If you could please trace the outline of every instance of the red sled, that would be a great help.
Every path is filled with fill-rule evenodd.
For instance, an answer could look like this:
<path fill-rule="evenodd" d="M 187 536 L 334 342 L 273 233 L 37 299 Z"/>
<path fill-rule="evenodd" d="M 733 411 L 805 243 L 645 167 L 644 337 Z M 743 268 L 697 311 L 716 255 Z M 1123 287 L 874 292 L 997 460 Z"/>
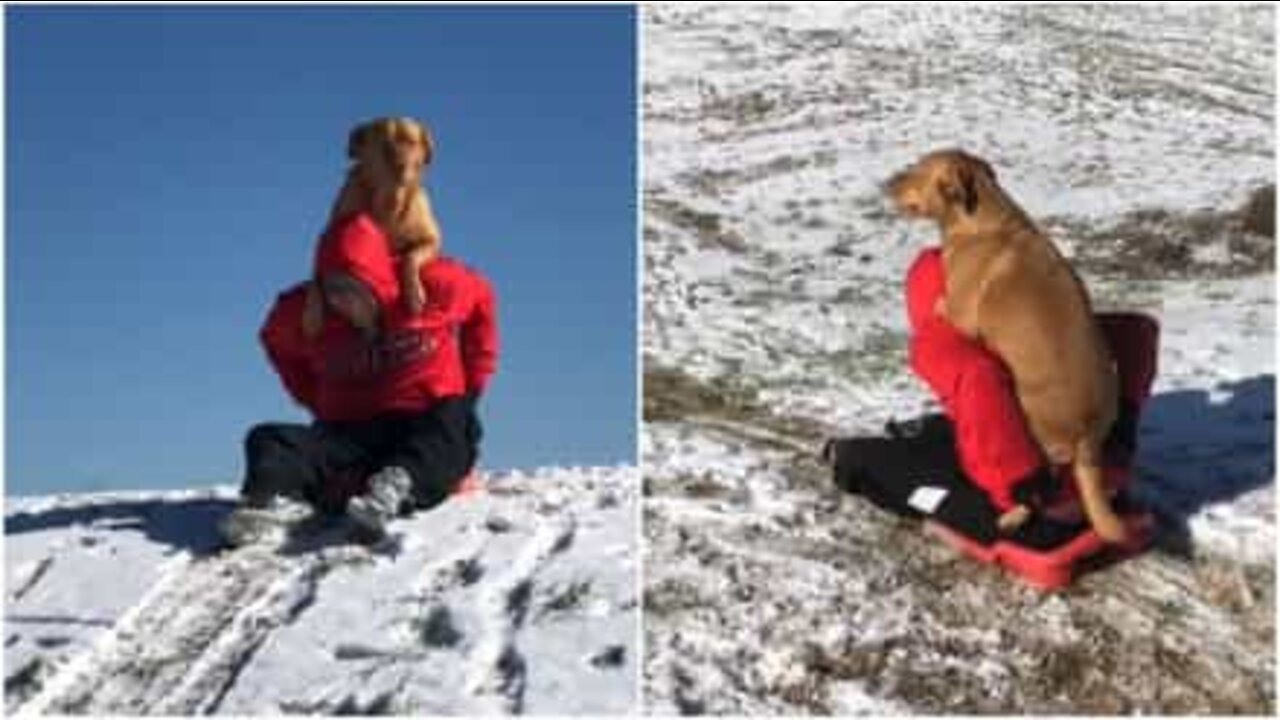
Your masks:
<path fill-rule="evenodd" d="M 478 470 L 474 468 L 455 485 L 451 494 L 453 497 L 458 498 L 481 493 L 484 489 L 484 485 L 482 477 Z"/>
<path fill-rule="evenodd" d="M 1128 530 L 1128 540 L 1119 546 L 1105 543 L 1090 527 L 1058 546 L 1047 550 L 1037 550 L 1006 540 L 998 540 L 989 545 L 984 545 L 937 522 L 925 522 L 925 530 L 965 555 L 980 562 L 998 565 L 1032 587 L 1046 591 L 1059 589 L 1070 584 L 1076 576 L 1090 564 L 1086 562 L 1103 558 L 1114 561 L 1139 554 L 1151 544 L 1155 530 L 1155 518 L 1151 513 L 1143 511 L 1121 516 Z"/>
<path fill-rule="evenodd" d="M 1119 513 L 1128 530 L 1126 543 L 1118 545 L 1105 543 L 1090 527 L 1051 549 L 1039 550 L 1007 540 L 998 540 L 989 545 L 983 545 L 959 532 L 936 522 L 926 522 L 926 530 L 962 553 L 980 562 L 998 565 L 1030 586 L 1046 591 L 1066 587 L 1083 571 L 1139 554 L 1149 547 L 1155 536 L 1156 518 L 1148 511 L 1133 510 Z M 1156 371 L 1159 325 L 1153 318 L 1139 313 L 1107 313 L 1098 316 L 1099 325 L 1107 338 L 1120 373 L 1121 395 L 1139 409 L 1147 400 Z M 1045 509 L 1047 516 L 1060 520 L 1082 522 L 1075 482 L 1065 477 L 1064 492 Z M 1104 467 L 1104 483 L 1112 495 L 1129 484 L 1131 457 L 1123 457 L 1118 466 Z"/>

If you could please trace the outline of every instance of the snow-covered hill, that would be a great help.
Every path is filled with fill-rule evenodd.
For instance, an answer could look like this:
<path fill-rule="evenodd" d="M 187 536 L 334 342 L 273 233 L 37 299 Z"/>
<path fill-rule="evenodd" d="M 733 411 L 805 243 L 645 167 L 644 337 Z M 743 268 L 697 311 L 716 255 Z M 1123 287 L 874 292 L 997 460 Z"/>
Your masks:
<path fill-rule="evenodd" d="M 644 12 L 644 263 L 646 623 L 645 694 L 651 712 L 1274 712 L 1274 231 L 1274 6 L 653 5 Z M 928 149 L 958 144 L 991 161 L 1006 187 L 1075 260 L 1101 307 L 1147 309 L 1163 322 L 1160 375 L 1141 430 L 1140 492 L 1161 511 L 1163 550 L 1086 577 L 1065 593 L 1044 596 L 971 564 L 857 499 L 838 495 L 812 457 L 825 434 L 877 434 L 885 421 L 929 408 L 927 390 L 906 372 L 901 279 L 910 260 L 936 231 L 891 215 L 877 186 Z"/>
<path fill-rule="evenodd" d="M 257 547 L 215 554 L 215 521 L 231 508 L 232 490 L 70 496 L 11 500 L 6 511 L 5 707 L 8 714 L 172 715 L 199 714 L 626 714 L 636 706 L 638 606 L 636 587 L 636 468 L 549 469 L 489 475 L 482 493 L 467 495 L 393 524 L 393 540 L 374 551 L 348 542 L 338 528 L 320 529 L 276 550 Z"/>

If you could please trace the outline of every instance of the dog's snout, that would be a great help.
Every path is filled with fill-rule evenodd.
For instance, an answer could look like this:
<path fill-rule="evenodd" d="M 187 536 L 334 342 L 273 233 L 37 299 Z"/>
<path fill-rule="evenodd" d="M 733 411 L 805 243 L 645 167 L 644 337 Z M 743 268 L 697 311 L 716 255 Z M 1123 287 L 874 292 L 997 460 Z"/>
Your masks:
<path fill-rule="evenodd" d="M 895 173 L 881 183 L 880 188 L 882 194 L 889 196 L 896 196 L 901 191 L 909 176 L 909 170 L 902 170 Z"/>

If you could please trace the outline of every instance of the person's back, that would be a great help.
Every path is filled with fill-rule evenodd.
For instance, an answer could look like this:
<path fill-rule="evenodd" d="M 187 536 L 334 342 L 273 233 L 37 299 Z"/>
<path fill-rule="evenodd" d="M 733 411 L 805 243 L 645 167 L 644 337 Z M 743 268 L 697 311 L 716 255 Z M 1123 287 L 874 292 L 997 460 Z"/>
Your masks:
<path fill-rule="evenodd" d="M 375 288 L 381 314 L 375 334 L 366 335 L 356 331 L 338 315 L 327 314 L 319 337 L 310 340 L 301 332 L 305 287 L 295 286 L 278 297 L 259 335 L 270 360 L 292 397 L 322 421 L 363 420 L 379 413 L 421 410 L 441 398 L 481 394 L 496 367 L 498 347 L 495 300 L 490 284 L 474 270 L 452 258 L 443 257 L 423 266 L 421 273 L 428 303 L 420 312 L 409 312 L 398 299 L 386 270 L 373 271 L 380 262 L 390 268 L 391 256 L 381 257 L 380 229 L 361 215 L 335 230 L 334 251 L 321 255 L 317 274 L 346 272 Z"/>
<path fill-rule="evenodd" d="M 496 367 L 498 347 L 495 300 L 490 284 L 475 271 L 455 259 L 442 257 L 424 266 L 421 273 L 427 301 L 422 312 L 412 313 L 397 305 L 389 308 L 383 336 L 376 350 L 383 369 L 377 380 L 376 401 L 381 411 L 395 411 L 413 408 L 448 397 L 477 396 L 483 392 Z"/>
<path fill-rule="evenodd" d="M 456 261 L 442 258 L 424 266 L 422 279 L 429 289 L 427 307 L 416 313 L 401 307 L 393 262 L 380 229 L 368 217 L 357 216 L 327 232 L 317 256 L 315 283 L 332 312 L 325 313 L 323 330 L 313 339 L 300 329 L 307 289 L 299 285 L 278 296 L 259 337 L 291 396 L 311 411 L 317 422 L 309 426 L 269 422 L 254 427 L 246 440 L 247 471 L 242 493 L 246 531 L 240 539 L 252 539 L 258 511 L 279 495 L 300 498 L 330 511 L 344 510 L 359 527 L 380 535 L 389 521 L 408 507 L 428 508 L 445 499 L 475 463 L 480 433 L 474 407 L 496 365 L 497 339 L 493 294 L 486 280 Z"/>

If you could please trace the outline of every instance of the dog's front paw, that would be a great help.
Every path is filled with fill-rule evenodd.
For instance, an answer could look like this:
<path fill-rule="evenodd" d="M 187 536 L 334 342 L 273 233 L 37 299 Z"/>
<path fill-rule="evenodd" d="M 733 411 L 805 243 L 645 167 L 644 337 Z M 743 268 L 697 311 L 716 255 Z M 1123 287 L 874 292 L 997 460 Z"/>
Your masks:
<path fill-rule="evenodd" d="M 1093 524 L 1093 528 L 1101 539 L 1111 544 L 1122 545 L 1128 541 L 1128 529 L 1123 520 L 1116 516 L 1104 519 L 1100 519 Z"/>
<path fill-rule="evenodd" d="M 425 290 L 421 284 L 415 283 L 411 283 L 405 289 L 405 301 L 408 308 L 411 313 L 416 314 L 421 313 L 426 306 L 427 298 Z"/>
<path fill-rule="evenodd" d="M 997 520 L 997 528 L 1002 534 L 1007 534 L 1017 529 L 1026 523 L 1031 518 L 1031 511 L 1025 504 L 1018 504 L 1013 507 L 999 516 Z"/>

